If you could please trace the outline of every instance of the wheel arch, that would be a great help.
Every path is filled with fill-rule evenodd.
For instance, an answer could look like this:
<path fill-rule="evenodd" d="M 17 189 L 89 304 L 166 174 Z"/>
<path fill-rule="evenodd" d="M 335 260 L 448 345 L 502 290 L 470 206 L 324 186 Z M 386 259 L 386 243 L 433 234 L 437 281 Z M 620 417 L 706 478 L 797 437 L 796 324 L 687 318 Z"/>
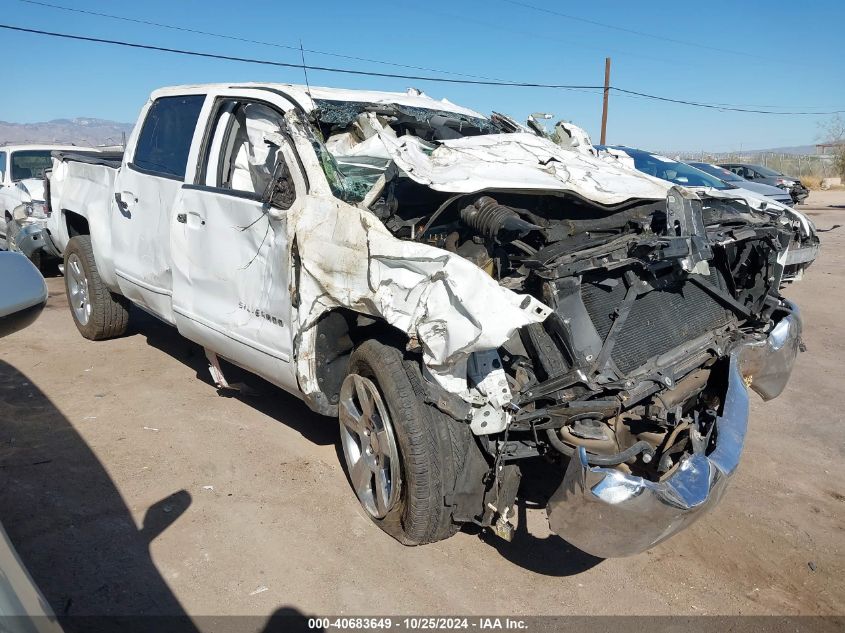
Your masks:
<path fill-rule="evenodd" d="M 77 212 L 63 208 L 62 213 L 64 218 L 64 222 L 67 230 L 68 239 L 81 235 L 90 235 L 90 227 L 88 219 L 83 215 Z"/>
<path fill-rule="evenodd" d="M 310 398 L 312 407 L 325 414 L 332 416 L 336 415 L 341 385 L 348 372 L 349 361 L 353 350 L 367 340 L 376 340 L 404 351 L 410 339 L 405 332 L 391 325 L 383 318 L 366 315 L 344 307 L 337 307 L 325 312 L 313 327 L 309 329 L 311 335 L 300 337 L 296 357 L 310 359 L 314 362 L 309 363 L 311 376 L 304 381 L 300 378 L 301 383 L 316 384 L 316 392 L 307 388 L 302 389 Z"/>

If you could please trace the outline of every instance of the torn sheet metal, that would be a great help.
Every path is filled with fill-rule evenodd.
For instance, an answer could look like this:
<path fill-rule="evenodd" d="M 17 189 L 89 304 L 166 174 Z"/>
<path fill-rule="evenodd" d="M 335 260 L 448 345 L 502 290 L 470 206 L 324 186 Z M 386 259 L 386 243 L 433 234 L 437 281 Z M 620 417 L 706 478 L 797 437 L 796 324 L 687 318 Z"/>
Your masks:
<path fill-rule="evenodd" d="M 586 131 L 582 128 L 569 122 L 564 121 L 560 121 L 555 125 L 554 132 L 554 139 L 561 148 L 566 149 L 594 157 L 598 157 L 598 152 L 594 147 L 590 138 Z"/>
<path fill-rule="evenodd" d="M 548 139 L 525 133 L 476 136 L 444 141 L 436 149 L 414 137 L 404 136 L 394 140 L 381 135 L 395 163 L 412 179 L 437 191 L 460 193 L 472 193 L 484 190 L 527 190 L 571 192 L 602 205 L 615 205 L 631 200 L 664 199 L 668 190 L 664 184 L 621 167 L 617 167 L 588 155 L 564 150 Z"/>
<path fill-rule="evenodd" d="M 472 354 L 468 367 L 468 376 L 475 385 L 477 390 L 486 400 L 480 408 L 473 408 L 470 427 L 475 435 L 483 435 L 501 432 L 505 429 L 510 421 L 510 414 L 505 408 L 512 402 L 513 396 L 498 352 L 494 349 Z"/>
<path fill-rule="evenodd" d="M 371 213 L 327 196 L 311 198 L 313 203 L 288 215 L 300 260 L 298 291 L 300 302 L 298 317 L 302 339 L 299 344 L 297 372 L 305 393 L 318 393 L 309 341 L 317 321 L 327 310 L 342 306 L 364 314 L 382 317 L 386 322 L 404 332 L 421 347 L 425 366 L 437 383 L 452 393 L 464 394 L 467 390 L 467 360 L 473 352 L 498 349 L 519 327 L 544 320 L 552 311 L 549 307 L 529 295 L 521 295 L 503 287 L 478 267 L 460 256 L 420 243 L 399 240 Z"/>

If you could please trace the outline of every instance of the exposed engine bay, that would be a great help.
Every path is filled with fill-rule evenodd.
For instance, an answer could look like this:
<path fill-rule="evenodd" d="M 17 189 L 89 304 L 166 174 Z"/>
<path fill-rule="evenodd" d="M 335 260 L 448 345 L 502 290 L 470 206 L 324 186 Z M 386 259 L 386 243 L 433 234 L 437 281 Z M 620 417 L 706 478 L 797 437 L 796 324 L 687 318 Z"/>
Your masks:
<path fill-rule="evenodd" d="M 389 105 L 321 103 L 312 115 L 315 147 L 336 195 L 374 213 L 397 239 L 431 245 L 472 262 L 503 287 L 533 297 L 553 310 L 544 321 L 523 326 L 498 350 L 472 354 L 467 369 L 471 393 L 462 395 L 469 406 L 442 405 L 443 410 L 470 423 L 487 463 L 480 481 L 467 481 L 467 492 L 484 483 L 480 498 L 466 504 L 464 519 L 490 525 L 498 512 L 497 532 L 508 533 L 500 513 L 512 503 L 520 473 L 511 463 L 533 455 L 607 469 L 657 484 L 673 476 L 689 457 L 710 455 L 717 447 L 732 363 L 744 346 L 761 342 L 792 309 L 777 294 L 784 268 L 776 260 L 795 235 L 789 221 L 730 199 L 699 196 L 680 187 L 666 187 L 666 197 L 634 198 L 611 204 L 571 191 L 520 191 L 512 187 L 464 192 L 435 189 L 396 162 L 392 144 L 432 156 L 442 141 L 471 136 L 508 137 L 492 122 L 447 112 L 420 111 Z"/>

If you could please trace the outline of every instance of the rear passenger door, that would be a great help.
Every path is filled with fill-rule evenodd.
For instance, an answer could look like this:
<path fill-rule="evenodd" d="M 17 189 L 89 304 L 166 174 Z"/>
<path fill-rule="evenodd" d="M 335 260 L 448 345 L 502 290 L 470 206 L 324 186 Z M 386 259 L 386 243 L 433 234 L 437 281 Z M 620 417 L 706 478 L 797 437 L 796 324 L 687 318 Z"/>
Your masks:
<path fill-rule="evenodd" d="M 198 161 L 198 172 L 193 184 L 184 184 L 174 207 L 172 228 L 173 276 L 173 313 L 180 333 L 225 358 L 289 390 L 296 390 L 292 359 L 292 317 L 287 213 L 306 198 L 305 183 L 284 119 L 284 108 L 278 104 L 240 96 L 217 96 Z M 271 199 L 269 186 L 276 181 L 284 184 Z"/>
<path fill-rule="evenodd" d="M 185 179 L 189 156 L 201 110 L 206 98 L 204 94 L 157 97 L 142 114 L 143 122 L 126 155 L 115 183 L 115 198 L 112 202 L 111 225 L 115 271 L 121 291 L 128 298 L 169 322 L 173 322 L 171 307 L 172 280 L 170 240 L 170 218 L 173 205 Z"/>

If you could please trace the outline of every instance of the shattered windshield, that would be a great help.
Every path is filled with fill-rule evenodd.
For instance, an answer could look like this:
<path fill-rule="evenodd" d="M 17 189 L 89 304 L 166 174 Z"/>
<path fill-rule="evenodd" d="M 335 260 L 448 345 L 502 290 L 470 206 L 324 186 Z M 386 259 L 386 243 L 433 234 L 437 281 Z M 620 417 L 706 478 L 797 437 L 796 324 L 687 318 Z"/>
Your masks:
<path fill-rule="evenodd" d="M 449 111 L 387 103 L 317 100 L 311 120 L 320 135 L 315 148 L 334 194 L 350 203 L 360 202 L 385 171 L 392 159 L 380 135 L 394 138 L 409 135 L 430 143 L 432 151 L 439 141 L 486 134 L 502 133 L 501 129 L 488 119 Z"/>

